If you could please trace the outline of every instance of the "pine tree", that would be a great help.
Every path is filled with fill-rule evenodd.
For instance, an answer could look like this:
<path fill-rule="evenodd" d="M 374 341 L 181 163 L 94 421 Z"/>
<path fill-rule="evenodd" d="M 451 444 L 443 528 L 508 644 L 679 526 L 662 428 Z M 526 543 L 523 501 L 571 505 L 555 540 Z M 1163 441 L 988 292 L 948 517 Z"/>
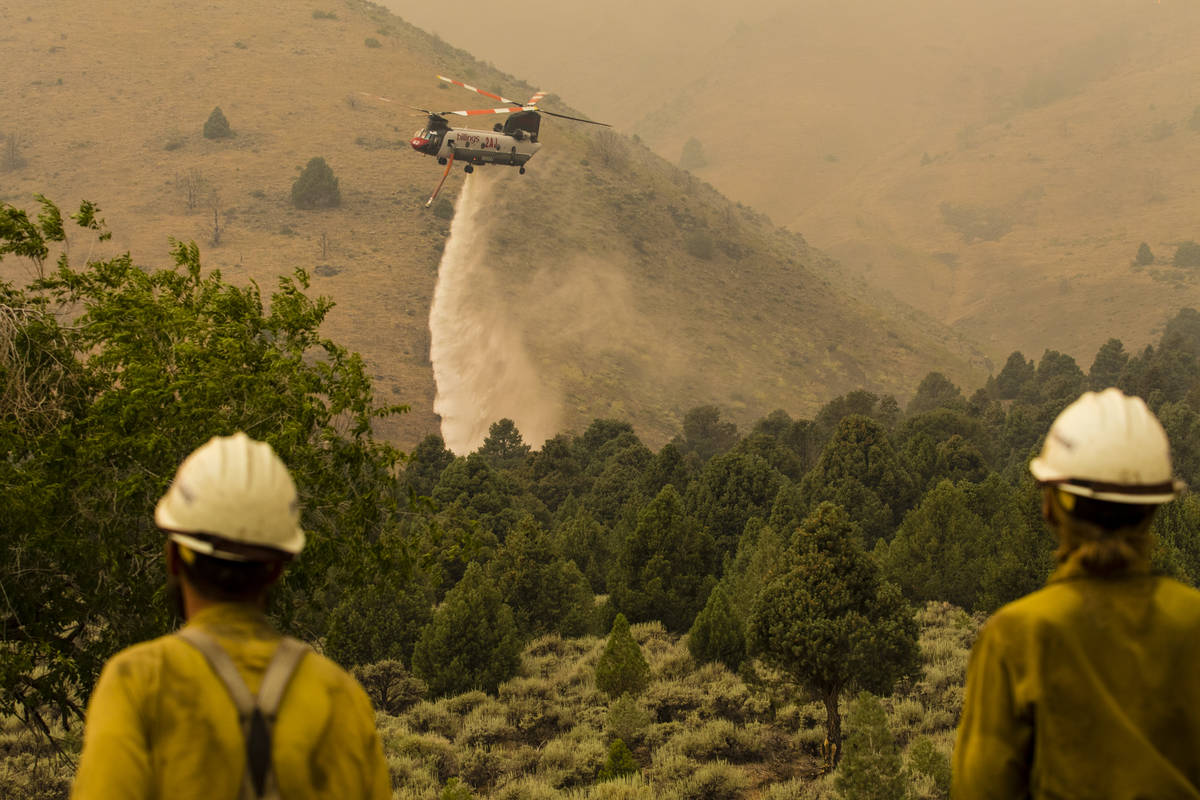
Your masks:
<path fill-rule="evenodd" d="M 834 781 L 838 794 L 846 800 L 905 800 L 909 796 L 908 787 L 909 775 L 902 762 L 898 745 L 887 725 L 886 714 L 878 699 L 863 691 L 851 704 L 847 720 L 849 731 L 845 746 L 845 754 Z"/>
<path fill-rule="evenodd" d="M 649 683 L 650 670 L 640 648 L 631 635 L 628 622 L 623 614 L 618 614 L 614 621 L 605 647 L 596 665 L 596 687 L 612 698 L 617 698 L 624 694 L 639 695 Z"/>
<path fill-rule="evenodd" d="M 476 689 L 494 693 L 500 683 L 512 677 L 517 670 L 521 645 L 511 609 L 502 600 L 498 590 L 477 563 L 471 563 L 461 580 L 446 596 L 434 614 L 433 620 L 423 629 L 414 651 L 413 666 L 416 675 L 426 681 L 433 695 L 450 695 Z"/>
<path fill-rule="evenodd" d="M 688 634 L 688 648 L 694 658 L 701 663 L 717 661 L 722 663 L 732 671 L 736 671 L 745 657 L 746 647 L 744 624 L 734 611 L 720 583 L 712 591 L 704 608 L 697 616 Z"/>

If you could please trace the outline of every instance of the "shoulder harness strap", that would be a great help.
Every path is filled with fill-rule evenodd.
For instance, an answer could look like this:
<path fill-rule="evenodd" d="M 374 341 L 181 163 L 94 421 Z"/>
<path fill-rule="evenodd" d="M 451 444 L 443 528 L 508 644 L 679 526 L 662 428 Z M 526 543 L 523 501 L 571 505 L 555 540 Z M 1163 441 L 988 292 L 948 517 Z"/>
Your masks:
<path fill-rule="evenodd" d="M 309 649 L 308 645 L 291 637 L 282 638 L 267 668 L 257 697 L 252 695 L 232 659 L 212 636 L 196 628 L 184 628 L 176 634 L 200 651 L 226 688 L 236 707 L 246 745 L 247 771 L 241 795 L 242 800 L 266 799 L 279 797 L 271 767 L 271 749 L 274 724 L 284 693 L 300 661 Z"/>

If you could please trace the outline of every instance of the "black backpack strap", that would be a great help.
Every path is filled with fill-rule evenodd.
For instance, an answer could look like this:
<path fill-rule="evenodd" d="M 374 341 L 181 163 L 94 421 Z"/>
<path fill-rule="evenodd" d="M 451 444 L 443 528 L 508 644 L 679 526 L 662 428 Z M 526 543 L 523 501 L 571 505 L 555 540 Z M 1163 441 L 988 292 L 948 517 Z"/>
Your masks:
<path fill-rule="evenodd" d="M 179 636 L 201 652 L 225 687 L 237 710 L 246 745 L 247 769 L 240 798 L 246 800 L 276 798 L 278 794 L 271 768 L 271 748 L 274 723 L 285 691 L 300 661 L 310 648 L 302 642 L 290 637 L 282 638 L 265 672 L 257 699 L 251 694 L 230 656 L 213 637 L 196 628 L 185 628 L 177 632 Z"/>

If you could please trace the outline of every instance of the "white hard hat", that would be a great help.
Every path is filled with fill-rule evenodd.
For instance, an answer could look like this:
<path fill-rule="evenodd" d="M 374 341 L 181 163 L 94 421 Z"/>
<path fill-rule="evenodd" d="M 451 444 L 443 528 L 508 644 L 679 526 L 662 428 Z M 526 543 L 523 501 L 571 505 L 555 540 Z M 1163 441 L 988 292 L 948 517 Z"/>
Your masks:
<path fill-rule="evenodd" d="M 1060 414 L 1051 426 L 1040 456 L 1030 462 L 1030 471 L 1039 482 L 1056 484 L 1065 492 L 1111 502 L 1143 504 L 1160 504 L 1173 500 L 1184 487 L 1183 483 L 1173 479 L 1168 439 L 1160 422 L 1140 398 L 1127 396 L 1114 387 L 1100 392 L 1086 392 Z"/>
<path fill-rule="evenodd" d="M 169 533 L 171 539 L 199 553 L 235 560 L 269 560 L 272 553 L 286 557 L 298 554 L 305 544 L 305 535 L 299 524 L 299 504 L 295 485 L 286 467 L 269 444 L 252 439 L 242 432 L 226 437 L 214 437 L 187 457 L 180 466 L 171 485 L 155 508 L 155 523 Z"/>

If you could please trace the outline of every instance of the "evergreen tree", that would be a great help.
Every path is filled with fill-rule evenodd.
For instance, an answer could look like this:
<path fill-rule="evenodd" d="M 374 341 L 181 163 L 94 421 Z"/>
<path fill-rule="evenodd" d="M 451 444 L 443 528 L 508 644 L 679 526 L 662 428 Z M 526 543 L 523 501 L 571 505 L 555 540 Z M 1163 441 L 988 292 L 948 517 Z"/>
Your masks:
<path fill-rule="evenodd" d="M 444 469 L 454 461 L 454 454 L 446 448 L 443 438 L 438 434 L 428 434 L 410 454 L 406 461 L 402 479 L 404 485 L 413 496 L 424 497 L 430 496 Z"/>
<path fill-rule="evenodd" d="M 872 546 L 877 539 L 888 537 L 894 524 L 915 499 L 917 489 L 907 468 L 895 451 L 884 427 L 870 417 L 852 415 L 842 419 L 813 470 L 806 474 L 800 485 L 800 497 L 806 509 L 813 509 L 822 502 L 832 501 L 848 510 L 865 533 L 867 546 Z"/>
<path fill-rule="evenodd" d="M 488 435 L 477 452 L 493 466 L 499 468 L 510 468 L 522 464 L 532 449 L 525 442 L 512 419 L 505 418 L 491 424 Z"/>
<path fill-rule="evenodd" d="M 478 689 L 494 693 L 498 685 L 512 677 L 517 672 L 521 643 L 510 607 L 502 601 L 499 591 L 478 563 L 467 566 L 463 579 L 447 594 L 428 625 L 423 628 L 413 654 L 413 672 L 427 683 L 432 694 L 442 696 Z"/>
<path fill-rule="evenodd" d="M 1173 265 L 1179 267 L 1196 267 L 1200 266 L 1200 243 L 1189 240 L 1183 242 L 1178 245 L 1172 260 Z"/>
<path fill-rule="evenodd" d="M 847 719 L 848 734 L 845 746 L 845 755 L 835 778 L 835 786 L 839 795 L 846 800 L 907 800 L 909 775 L 902 762 L 899 747 L 888 726 L 885 712 L 879 700 L 868 693 L 863 692 L 851 703 Z"/>
<path fill-rule="evenodd" d="M 605 763 L 598 775 L 598 781 L 606 781 L 626 775 L 631 775 L 638 771 L 637 763 L 625 742 L 619 737 L 610 742 Z"/>
<path fill-rule="evenodd" d="M 718 553 L 722 556 L 733 553 L 747 523 L 752 517 L 767 518 L 779 489 L 785 481 L 763 458 L 731 452 L 711 459 L 687 489 L 687 509 L 712 535 Z"/>
<path fill-rule="evenodd" d="M 691 409 L 684 415 L 682 440 L 675 440 L 682 452 L 695 454 L 702 464 L 714 456 L 727 451 L 735 445 L 738 437 L 736 426 L 731 422 L 721 420 L 719 407 L 707 405 Z"/>
<path fill-rule="evenodd" d="M 1129 359 L 1129 355 L 1124 349 L 1122 341 L 1111 337 L 1098 351 L 1089 372 L 1088 382 L 1092 391 L 1099 391 L 1108 387 L 1117 386 L 1122 372 Z"/>
<path fill-rule="evenodd" d="M 554 631 L 565 636 L 580 636 L 588 631 L 593 603 L 593 594 L 586 580 L 574 563 L 557 554 L 550 543 L 548 534 L 530 517 L 524 517 L 510 533 L 489 566 L 502 600 L 512 608 L 518 632 L 526 639 Z"/>
<path fill-rule="evenodd" d="M 203 129 L 203 136 L 207 139 L 213 139 L 230 138 L 235 135 L 222 111 L 219 107 L 215 107 L 204 124 Z"/>
<path fill-rule="evenodd" d="M 896 586 L 880 581 L 875 564 L 862 548 L 861 531 L 840 507 L 823 502 L 798 529 L 780 567 L 756 597 L 748 627 L 753 649 L 768 663 L 780 669 L 819 696 L 826 707 L 827 759 L 836 764 L 842 739 L 838 701 L 843 692 L 854 686 L 881 694 L 890 692 L 896 679 L 914 673 L 918 666 L 917 625 L 910 608 L 904 603 Z"/>
<path fill-rule="evenodd" d="M 681 632 L 687 630 L 716 582 L 715 574 L 718 568 L 712 538 L 685 509 L 681 497 L 669 484 L 638 513 L 635 527 L 621 544 L 610 580 L 610 601 L 616 609 L 635 621 L 660 620 L 670 631 Z"/>
<path fill-rule="evenodd" d="M 962 410 L 966 408 L 966 401 L 960 389 L 941 373 L 935 371 L 927 374 L 918 386 L 916 393 L 907 408 L 906 413 L 910 416 L 941 408 L 948 409 Z"/>
<path fill-rule="evenodd" d="M 1154 264 L 1155 258 L 1147 242 L 1142 242 L 1138 248 L 1135 259 L 1135 263 L 1141 266 L 1146 266 Z"/>
<path fill-rule="evenodd" d="M 300 209 L 313 209 L 338 207 L 341 203 L 339 184 L 330 166 L 320 157 L 313 157 L 307 164 L 293 185 L 291 192 L 291 199 L 294 206 Z"/>
<path fill-rule="evenodd" d="M 934 792 L 931 800 L 949 800 L 952 776 L 951 764 L 948 757 L 937 748 L 929 737 L 923 736 L 916 739 L 911 745 L 908 756 L 908 768 L 911 773 L 926 775 L 932 780 Z"/>
<path fill-rule="evenodd" d="M 746 649 L 744 622 L 735 613 L 722 587 L 719 583 L 712 591 L 704 608 L 697 616 L 688 634 L 688 648 L 697 663 L 721 662 L 732 671 L 736 671 L 745 657 Z"/>
<path fill-rule="evenodd" d="M 996 399 L 1014 399 L 1021 396 L 1025 392 L 1026 386 L 1034 380 L 1036 369 L 1034 363 L 1026 360 L 1022 353 L 1014 351 L 1008 358 L 1000 373 L 996 376 L 994 386 Z"/>
<path fill-rule="evenodd" d="M 704 167 L 708 164 L 703 147 L 700 141 L 694 137 L 690 137 L 683 146 L 679 163 L 680 168 L 689 171 Z"/>
<path fill-rule="evenodd" d="M 617 613 L 604 649 L 596 664 L 595 677 L 597 688 L 612 698 L 617 698 L 625 694 L 639 695 L 649 683 L 650 670 L 638 644 L 631 636 L 629 624 L 624 615 Z"/>

